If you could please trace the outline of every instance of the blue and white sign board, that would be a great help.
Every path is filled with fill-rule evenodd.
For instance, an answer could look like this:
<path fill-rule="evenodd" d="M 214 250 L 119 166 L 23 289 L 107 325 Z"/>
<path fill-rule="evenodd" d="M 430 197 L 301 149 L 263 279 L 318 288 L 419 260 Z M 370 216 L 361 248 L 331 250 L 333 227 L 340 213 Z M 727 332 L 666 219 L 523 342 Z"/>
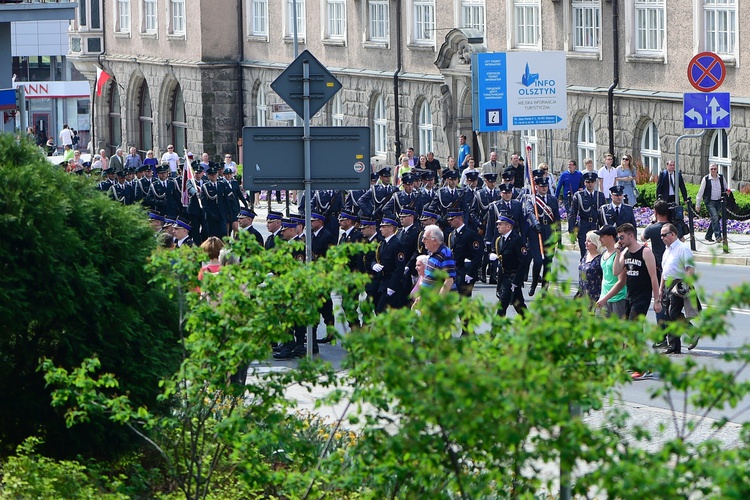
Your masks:
<path fill-rule="evenodd" d="M 561 51 L 545 51 L 541 52 L 474 53 L 472 63 L 473 91 L 473 121 L 474 129 L 481 132 L 526 130 L 531 129 L 558 129 L 567 127 L 567 106 L 566 61 L 565 53 Z"/>
<path fill-rule="evenodd" d="M 718 92 L 702 93 L 685 93 L 683 98 L 684 106 L 684 128 L 689 129 L 716 129 L 720 128 L 725 129 L 731 127 L 730 105 L 730 93 Z"/>

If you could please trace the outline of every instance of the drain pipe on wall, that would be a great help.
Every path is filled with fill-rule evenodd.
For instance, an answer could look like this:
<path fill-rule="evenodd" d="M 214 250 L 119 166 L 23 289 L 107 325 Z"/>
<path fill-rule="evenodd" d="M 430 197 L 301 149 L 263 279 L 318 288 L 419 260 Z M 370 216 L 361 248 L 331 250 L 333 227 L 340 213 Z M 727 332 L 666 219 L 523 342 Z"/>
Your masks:
<path fill-rule="evenodd" d="M 238 0 L 238 7 L 239 11 L 238 22 L 238 56 L 237 66 L 239 82 L 238 102 L 239 112 L 239 120 L 240 136 L 237 141 L 237 151 L 235 157 L 244 162 L 244 158 L 242 158 L 242 129 L 245 123 L 244 96 L 244 77 L 242 63 L 244 60 L 244 7 L 243 9 L 244 0 Z"/>
<path fill-rule="evenodd" d="M 613 37 L 613 81 L 608 90 L 608 115 L 609 149 L 609 153 L 614 155 L 614 90 L 619 84 L 619 31 L 618 27 L 619 21 L 619 15 L 618 0 L 612 1 Z"/>
<path fill-rule="evenodd" d="M 402 0 L 396 0 L 396 13 L 397 25 L 396 34 L 397 56 L 397 68 L 393 75 L 394 95 L 394 101 L 395 139 L 394 143 L 395 147 L 395 159 L 394 164 L 398 166 L 401 153 L 400 128 L 399 85 L 399 75 L 402 70 L 402 37 L 401 28 L 402 6 Z"/>

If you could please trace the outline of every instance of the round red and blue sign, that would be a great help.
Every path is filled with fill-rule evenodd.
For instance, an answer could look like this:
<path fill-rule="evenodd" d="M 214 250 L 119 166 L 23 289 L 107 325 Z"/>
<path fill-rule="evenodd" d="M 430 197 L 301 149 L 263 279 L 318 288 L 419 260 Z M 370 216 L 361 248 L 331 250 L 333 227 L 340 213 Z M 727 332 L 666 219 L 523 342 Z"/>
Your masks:
<path fill-rule="evenodd" d="M 687 74 L 690 84 L 697 90 L 704 92 L 711 92 L 719 88 L 725 79 L 726 73 L 726 68 L 724 63 L 720 56 L 711 52 L 701 52 L 692 58 L 688 66 Z"/>

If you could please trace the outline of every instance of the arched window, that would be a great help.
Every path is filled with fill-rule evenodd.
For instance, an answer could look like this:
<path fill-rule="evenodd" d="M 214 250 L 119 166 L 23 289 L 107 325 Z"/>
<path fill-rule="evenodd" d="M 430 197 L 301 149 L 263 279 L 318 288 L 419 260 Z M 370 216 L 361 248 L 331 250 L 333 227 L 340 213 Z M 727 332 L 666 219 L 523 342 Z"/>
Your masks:
<path fill-rule="evenodd" d="M 720 129 L 715 131 L 711 138 L 708 161 L 709 165 L 715 162 L 719 167 L 719 171 L 725 178 L 728 188 L 732 188 L 732 178 L 731 153 L 729 149 L 728 136 L 725 130 Z"/>
<path fill-rule="evenodd" d="M 267 126 L 267 109 L 265 95 L 263 91 L 263 87 L 261 83 L 257 91 L 256 98 L 256 126 Z"/>
<path fill-rule="evenodd" d="M 173 92 L 172 103 L 171 129 L 172 133 L 172 143 L 175 147 L 174 151 L 180 154 L 184 151 L 187 143 L 187 125 L 183 94 L 179 85 L 177 85 Z"/>
<path fill-rule="evenodd" d="M 109 145 L 113 150 L 119 147 L 123 144 L 122 132 L 121 115 L 120 95 L 118 86 L 116 81 L 112 80 L 109 105 L 109 130 L 110 134 L 109 141 Z"/>
<path fill-rule="evenodd" d="M 375 105 L 373 116 L 373 140 L 375 152 L 376 155 L 383 156 L 387 155 L 387 119 L 385 103 L 383 96 L 378 96 Z"/>
<path fill-rule="evenodd" d="M 583 118 L 579 127 L 577 147 L 578 155 L 578 160 L 579 169 L 583 169 L 583 160 L 586 158 L 596 158 L 596 139 L 593 121 L 588 115 Z"/>
<path fill-rule="evenodd" d="M 139 149 L 147 151 L 148 150 L 153 149 L 153 118 L 149 87 L 144 79 L 140 89 L 139 116 L 139 124 L 140 128 L 139 135 Z"/>
<path fill-rule="evenodd" d="M 659 141 L 659 133 L 656 125 L 652 120 L 644 130 L 641 145 L 641 155 L 644 167 L 653 175 L 658 175 L 661 169 L 661 153 Z"/>
<path fill-rule="evenodd" d="M 419 134 L 418 153 L 421 154 L 427 154 L 428 152 L 433 151 L 433 126 L 431 108 L 429 103 L 426 99 L 421 105 L 419 113 L 419 117 L 418 130 Z"/>
<path fill-rule="evenodd" d="M 344 119 L 342 97 L 342 90 L 336 93 L 331 101 L 331 126 L 344 126 Z"/>
<path fill-rule="evenodd" d="M 538 139 L 536 130 L 522 130 L 521 135 L 522 155 L 524 159 L 530 162 L 531 170 L 535 169 L 538 164 Z M 527 145 L 531 147 L 531 153 L 527 149 Z"/>

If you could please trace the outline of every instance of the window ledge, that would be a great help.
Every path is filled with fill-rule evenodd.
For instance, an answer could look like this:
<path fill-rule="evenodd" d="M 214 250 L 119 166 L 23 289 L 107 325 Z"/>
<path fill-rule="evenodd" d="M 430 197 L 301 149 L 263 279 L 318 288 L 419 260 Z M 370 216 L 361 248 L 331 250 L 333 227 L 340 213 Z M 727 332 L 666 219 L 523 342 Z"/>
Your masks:
<path fill-rule="evenodd" d="M 283 42 L 288 44 L 290 43 L 294 43 L 294 37 L 291 35 L 285 35 L 283 38 Z M 302 44 L 306 44 L 305 37 L 302 35 L 298 35 L 298 43 Z"/>
<path fill-rule="evenodd" d="M 375 41 L 369 40 L 364 42 L 363 41 L 362 47 L 368 49 L 388 49 L 390 44 L 386 41 Z"/>
<path fill-rule="evenodd" d="M 575 50 L 567 52 L 567 59 L 594 60 L 601 60 L 601 54 L 598 52 L 580 51 L 576 51 Z"/>
<path fill-rule="evenodd" d="M 186 39 L 186 34 L 182 33 L 180 34 L 167 34 L 167 40 L 174 41 L 185 41 Z"/>
<path fill-rule="evenodd" d="M 409 50 L 411 50 L 429 52 L 433 52 L 436 50 L 435 49 L 434 45 L 431 45 L 419 43 L 410 43 L 406 45 Z"/>
<path fill-rule="evenodd" d="M 657 64 L 666 64 L 666 57 L 663 55 L 652 55 L 634 54 L 626 55 L 626 62 L 634 63 Z"/>
<path fill-rule="evenodd" d="M 270 38 L 266 35 L 248 35 L 246 39 L 247 41 L 256 42 L 268 42 Z"/>
<path fill-rule="evenodd" d="M 114 32 L 114 38 L 130 39 L 131 37 L 131 32 L 122 32 L 118 31 Z"/>
<path fill-rule="evenodd" d="M 140 38 L 143 39 L 157 39 L 158 37 L 158 33 L 156 32 L 144 32 L 140 33 Z"/>
<path fill-rule="evenodd" d="M 322 40 L 322 44 L 328 46 L 337 46 L 342 47 L 346 46 L 346 41 L 345 39 L 341 39 L 335 38 L 337 39 L 327 38 L 329 39 L 324 39 Z"/>

